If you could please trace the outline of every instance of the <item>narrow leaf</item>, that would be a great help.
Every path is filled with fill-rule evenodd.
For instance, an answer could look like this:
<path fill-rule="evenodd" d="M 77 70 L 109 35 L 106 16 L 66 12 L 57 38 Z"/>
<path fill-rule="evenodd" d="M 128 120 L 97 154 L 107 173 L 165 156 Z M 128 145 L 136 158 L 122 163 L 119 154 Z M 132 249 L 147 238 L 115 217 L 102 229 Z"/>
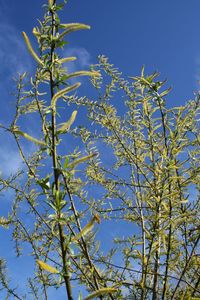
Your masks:
<path fill-rule="evenodd" d="M 60 124 L 60 128 L 59 126 L 57 133 L 61 134 L 65 133 L 69 130 L 71 126 L 74 122 L 77 114 L 77 113 L 76 109 L 75 111 L 73 111 L 71 116 L 69 120 L 67 122 Z"/>
<path fill-rule="evenodd" d="M 32 47 L 29 39 L 25 32 L 22 32 L 23 37 L 25 41 L 27 47 L 30 53 L 33 57 L 39 64 L 43 65 L 43 63 L 36 53 L 35 52 Z"/>
<path fill-rule="evenodd" d="M 169 88 L 165 90 L 160 94 L 160 97 L 163 97 L 167 95 L 171 90 L 171 88 Z"/>
<path fill-rule="evenodd" d="M 50 273 L 57 274 L 60 272 L 55 268 L 43 262 L 44 261 L 37 260 L 37 262 L 40 268 Z"/>
<path fill-rule="evenodd" d="M 95 222 L 100 223 L 100 217 L 96 214 L 91 220 L 77 235 L 72 238 L 72 240 L 73 242 L 78 240 L 82 237 L 86 235 L 87 233 L 91 231 L 94 226 L 94 224 Z"/>
<path fill-rule="evenodd" d="M 46 146 L 45 142 L 42 141 L 35 138 L 31 136 L 26 133 L 19 130 L 13 130 L 13 133 L 20 135 L 30 141 L 34 142 L 34 143 L 39 145 Z"/>
<path fill-rule="evenodd" d="M 69 159 L 69 157 L 67 156 L 64 163 L 63 167 L 66 168 L 68 167 Z"/>
<path fill-rule="evenodd" d="M 79 292 L 78 300 L 83 300 L 82 295 L 82 294 L 83 293 Z"/>
<path fill-rule="evenodd" d="M 51 102 L 52 108 L 53 109 L 55 109 L 56 104 L 57 100 L 66 94 L 73 90 L 78 89 L 76 88 L 80 87 L 81 83 L 79 83 L 79 82 L 71 86 L 69 86 L 57 92 L 53 97 Z"/>
<path fill-rule="evenodd" d="M 89 300 L 94 299 L 102 295 L 113 293 L 117 291 L 116 288 L 112 288 L 113 287 L 109 288 L 103 288 L 90 294 L 90 295 L 83 299 L 85 300 Z"/>

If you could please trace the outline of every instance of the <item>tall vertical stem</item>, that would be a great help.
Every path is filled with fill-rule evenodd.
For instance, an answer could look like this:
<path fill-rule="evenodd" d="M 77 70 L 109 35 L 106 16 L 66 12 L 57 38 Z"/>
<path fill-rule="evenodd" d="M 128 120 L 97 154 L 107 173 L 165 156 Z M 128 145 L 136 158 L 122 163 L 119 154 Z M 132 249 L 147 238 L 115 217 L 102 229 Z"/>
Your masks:
<path fill-rule="evenodd" d="M 64 275 L 63 275 L 67 293 L 68 300 L 73 300 L 72 294 L 72 290 L 70 280 L 70 276 L 67 267 L 66 252 L 67 252 L 64 245 L 64 235 L 62 226 L 58 221 L 59 239 L 60 243 L 62 260 L 63 270 Z M 60 190 L 59 189 L 59 184 L 58 163 L 57 158 L 56 137 L 56 109 L 52 108 L 52 118 L 51 122 L 52 128 L 52 155 L 54 174 L 54 182 L 56 191 Z M 54 94 L 54 59 L 55 43 L 52 38 L 50 57 L 51 62 L 50 79 L 50 87 L 51 99 L 53 98 Z M 56 33 L 56 28 L 55 13 L 52 9 L 51 13 L 52 21 L 52 37 L 55 37 Z M 59 220 L 61 212 L 57 211 L 58 217 Z M 56 0 L 54 0 L 52 5 L 56 5 Z"/>

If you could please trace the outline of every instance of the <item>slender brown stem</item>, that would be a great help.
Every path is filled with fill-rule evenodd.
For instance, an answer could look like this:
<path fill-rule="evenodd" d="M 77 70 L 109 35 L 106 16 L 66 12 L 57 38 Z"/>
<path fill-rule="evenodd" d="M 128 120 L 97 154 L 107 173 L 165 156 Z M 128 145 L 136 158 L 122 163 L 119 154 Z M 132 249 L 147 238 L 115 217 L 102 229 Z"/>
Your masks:
<path fill-rule="evenodd" d="M 66 249 L 64 244 L 65 240 L 62 226 L 58 220 L 58 222 L 59 238 L 60 242 L 61 252 L 63 267 L 63 276 L 66 288 L 67 296 L 68 296 L 68 300 L 73 300 L 72 294 L 72 290 L 70 281 L 70 277 L 69 272 L 67 266 L 67 261 L 66 257 L 67 249 Z M 56 108 L 52 108 L 52 158 L 53 162 L 54 178 L 55 190 L 59 192 L 59 181 L 57 156 L 56 141 Z M 50 81 L 50 87 L 51 99 L 53 98 L 54 94 L 54 59 L 55 43 L 53 40 L 51 44 L 50 58 L 51 62 Z M 51 10 L 52 28 L 52 36 L 55 37 L 56 33 L 56 25 L 55 12 Z M 58 211 L 57 214 L 58 215 L 58 219 L 60 218 L 60 211 Z M 54 0 L 54 5 L 56 5 L 56 0 Z"/>
<path fill-rule="evenodd" d="M 36 258 L 39 259 L 39 257 L 37 253 L 36 246 L 35 248 L 34 242 L 29 233 L 21 221 L 18 219 L 17 221 L 20 225 L 24 231 L 34 251 L 35 255 Z M 47 290 L 44 277 L 43 275 L 43 271 L 41 269 L 40 271 L 42 279 L 43 288 L 44 292 L 45 300 L 48 300 Z"/>
<path fill-rule="evenodd" d="M 178 289 L 183 277 L 184 276 L 190 262 L 193 256 L 195 250 L 198 245 L 200 239 L 200 235 L 199 235 L 196 240 L 193 246 L 190 254 L 187 261 L 186 260 L 185 266 L 182 271 L 181 275 L 180 276 L 177 284 L 172 295 L 171 300 L 173 300 Z"/>
<path fill-rule="evenodd" d="M 100 289 L 98 279 L 101 279 L 101 277 L 97 269 L 93 263 L 88 251 L 86 243 L 84 237 L 81 237 L 81 245 L 80 245 L 91 269 L 95 270 L 94 271 L 93 274 L 93 278 L 95 286 L 95 287 L 98 291 L 99 287 Z M 68 194 L 68 198 L 69 197 L 72 210 L 73 211 L 76 222 L 79 232 L 82 230 L 81 226 L 77 211 L 73 200 L 65 177 L 63 173 L 64 172 L 61 172 L 64 182 Z M 109 294 L 110 298 L 113 300 L 114 300 L 112 294 Z M 103 299 L 102 295 L 101 297 L 100 295 L 100 299 Z M 106 285 L 104 282 L 104 286 L 106 287 Z"/>

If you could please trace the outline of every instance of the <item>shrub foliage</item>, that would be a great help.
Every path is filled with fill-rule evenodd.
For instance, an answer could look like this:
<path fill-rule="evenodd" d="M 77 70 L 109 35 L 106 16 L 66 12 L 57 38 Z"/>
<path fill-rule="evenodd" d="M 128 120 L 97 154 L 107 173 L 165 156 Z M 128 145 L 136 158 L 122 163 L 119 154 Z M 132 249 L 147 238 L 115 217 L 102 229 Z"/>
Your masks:
<path fill-rule="evenodd" d="M 1 128 L 13 136 L 24 164 L 22 169 L 6 178 L 1 176 L 0 180 L 1 192 L 6 196 L 10 190 L 14 193 L 11 211 L 7 217 L 0 217 L 0 225 L 11 234 L 17 257 L 30 254 L 35 266 L 33 271 L 27 279 L 27 287 L 23 284 L 22 292 L 14 286 L 11 278 L 13 269 L 6 271 L 6 262 L 2 257 L 0 267 L 1 292 L 8 299 L 50 299 L 52 288 L 56 288 L 58 297 L 63 289 L 67 292 L 63 299 L 134 299 L 138 300 L 153 299 L 200 299 L 199 287 L 200 283 L 198 246 L 200 237 L 198 213 L 199 207 L 199 143 L 199 94 L 191 101 L 182 106 L 168 108 L 165 101 L 170 89 L 165 89 L 165 81 L 160 81 L 157 73 L 146 75 L 143 67 L 140 76 L 124 79 L 119 71 L 111 64 L 105 56 L 99 56 L 99 61 L 88 70 L 77 70 L 73 73 L 67 72 L 67 65 L 77 57 L 63 57 L 67 36 L 75 31 L 89 29 L 88 25 L 77 23 L 63 24 L 59 18 L 59 12 L 64 8 L 64 4 L 59 4 L 54 0 L 49 0 L 45 8 L 44 19 L 32 30 L 38 44 L 37 51 L 32 45 L 32 39 L 24 32 L 22 33 L 27 49 L 37 65 L 35 75 L 21 74 L 16 79 L 16 102 L 15 115 L 9 129 L 1 124 Z M 81 76 L 89 77 L 94 95 L 93 99 L 80 96 Z M 82 114 L 87 114 L 87 122 L 80 122 L 77 127 L 78 111 Z M 31 131 L 32 119 L 37 125 L 37 130 Z M 31 154 L 25 150 L 31 145 Z"/>

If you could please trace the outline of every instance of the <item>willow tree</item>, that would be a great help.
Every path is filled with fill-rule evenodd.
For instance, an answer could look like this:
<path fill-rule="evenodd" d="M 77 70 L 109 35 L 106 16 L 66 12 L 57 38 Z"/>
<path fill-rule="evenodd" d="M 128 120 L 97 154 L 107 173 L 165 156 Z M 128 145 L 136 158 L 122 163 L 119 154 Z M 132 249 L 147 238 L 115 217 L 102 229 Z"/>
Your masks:
<path fill-rule="evenodd" d="M 39 21 L 39 25 L 33 28 L 33 34 L 38 44 L 37 50 L 32 45 L 32 39 L 23 31 L 23 36 L 27 49 L 37 65 L 35 75 L 30 77 L 25 73 L 16 78 L 16 111 L 11 127 L 0 126 L 14 137 L 24 164 L 22 169 L 7 178 L 1 178 L 1 193 L 7 196 L 9 191 L 13 189 L 14 195 L 11 211 L 7 218 L 1 217 L 0 224 L 8 229 L 12 236 L 17 256 L 24 257 L 30 252 L 34 265 L 34 274 L 27 277 L 28 288 L 21 282 L 24 293 L 14 286 L 12 280 L 12 267 L 6 272 L 6 263 L 2 258 L 0 268 L 0 287 L 3 297 L 13 299 L 51 299 L 52 288 L 56 289 L 58 299 L 157 299 L 194 299 L 200 297 L 199 288 L 200 281 L 198 248 L 199 242 L 199 222 L 197 216 L 199 205 L 199 94 L 195 99 L 180 107 L 166 108 L 165 99 L 170 90 L 163 88 L 164 82 L 157 80 L 157 74 L 146 76 L 143 68 L 141 75 L 125 80 L 103 55 L 99 59 L 99 63 L 87 71 L 78 70 L 73 73 L 67 72 L 67 64 L 77 57 L 61 57 L 69 34 L 78 30 L 89 29 L 88 25 L 76 23 L 66 24 L 61 22 L 58 15 L 64 4 L 59 4 L 54 0 L 49 0 L 43 21 Z M 79 96 L 80 76 L 88 76 L 97 92 L 97 96 L 94 100 Z M 76 126 L 78 109 L 88 111 L 89 126 Z M 109 245 L 104 243 L 105 234 L 109 241 Z M 36 125 L 32 131 L 32 119 Z M 31 143 L 31 154 L 27 154 Z M 97 229 L 102 233 L 97 235 Z M 26 268 L 22 263 L 21 269 Z"/>
<path fill-rule="evenodd" d="M 200 141 L 199 130 L 199 106 L 200 94 L 196 95 L 195 100 L 190 101 L 183 106 L 168 108 L 165 99 L 171 90 L 164 88 L 165 81 L 159 81 L 157 73 L 146 76 L 142 68 L 141 75 L 125 80 L 119 71 L 111 65 L 106 57 L 100 55 L 99 63 L 92 68 L 101 73 L 101 77 L 92 79 L 93 84 L 97 91 L 97 96 L 95 100 L 88 99 L 80 100 L 78 104 L 87 106 L 88 116 L 94 127 L 81 127 L 73 132 L 76 136 L 80 136 L 88 149 L 93 145 L 99 148 L 99 160 L 89 162 L 86 172 L 91 185 L 101 191 L 101 196 L 93 194 L 92 207 L 100 214 L 101 218 L 115 222 L 120 234 L 116 234 L 114 241 L 115 245 L 108 258 L 100 254 L 97 261 L 113 274 L 115 268 L 115 274 L 111 281 L 115 283 L 120 282 L 121 288 L 127 294 L 126 299 L 199 299 L 200 295 L 199 251 L 200 227 L 198 215 L 199 205 L 199 182 L 200 177 L 199 150 Z M 119 228 L 124 228 L 123 233 Z"/>
<path fill-rule="evenodd" d="M 20 74 L 16 81 L 16 106 L 14 120 L 8 129 L 2 124 L 1 128 L 12 134 L 15 140 L 25 166 L 16 174 L 6 178 L 1 178 L 1 192 L 7 195 L 7 190 L 13 190 L 15 194 L 11 211 L 7 218 L 1 217 L 0 222 L 2 226 L 10 228 L 15 246 L 17 256 L 26 255 L 28 250 L 35 261 L 35 272 L 33 276 L 28 278 L 28 289 L 20 294 L 9 278 L 12 274 L 12 268 L 6 276 L 6 263 L 2 258 L 0 268 L 1 291 L 6 299 L 31 299 L 49 299 L 49 287 L 56 287 L 59 299 L 59 287 L 63 287 L 66 291 L 66 299 L 82 299 L 81 293 L 85 291 L 86 299 L 101 298 L 106 294 L 109 299 L 114 299 L 113 295 L 118 290 L 114 287 L 107 284 L 106 276 L 98 269 L 94 261 L 94 256 L 97 250 L 95 239 L 95 234 L 92 230 L 94 225 L 100 223 L 100 215 L 83 201 L 87 197 L 84 187 L 86 183 L 82 179 L 80 174 L 75 172 L 75 168 L 86 161 L 94 158 L 96 154 L 93 148 L 82 154 L 77 148 L 71 150 L 70 143 L 66 144 L 64 138 L 68 133 L 76 118 L 77 111 L 67 107 L 69 95 L 75 94 L 82 83 L 77 80 L 81 76 L 87 76 L 95 78 L 99 76 L 99 72 L 79 70 L 70 74 L 66 68 L 68 62 L 74 61 L 77 57 L 62 57 L 62 49 L 65 45 L 67 36 L 75 31 L 89 29 L 88 25 L 77 23 L 66 24 L 61 22 L 58 15 L 59 11 L 63 9 L 64 4 L 56 3 L 56 0 L 49 0 L 45 7 L 46 12 L 43 20 L 38 22 L 38 26 L 34 27 L 32 32 L 38 44 L 38 49 L 34 49 L 30 38 L 24 31 L 22 35 L 27 49 L 37 65 L 35 74 L 29 78 L 28 73 Z M 30 133 L 32 125 L 30 115 L 33 116 L 34 124 L 37 124 L 37 132 Z M 28 142 L 36 146 L 31 146 L 32 154 L 27 155 Z M 22 264 L 21 269 L 26 269 L 26 266 Z M 66 115 L 70 116 L 66 122 Z M 23 283 L 17 282 L 19 286 Z"/>

